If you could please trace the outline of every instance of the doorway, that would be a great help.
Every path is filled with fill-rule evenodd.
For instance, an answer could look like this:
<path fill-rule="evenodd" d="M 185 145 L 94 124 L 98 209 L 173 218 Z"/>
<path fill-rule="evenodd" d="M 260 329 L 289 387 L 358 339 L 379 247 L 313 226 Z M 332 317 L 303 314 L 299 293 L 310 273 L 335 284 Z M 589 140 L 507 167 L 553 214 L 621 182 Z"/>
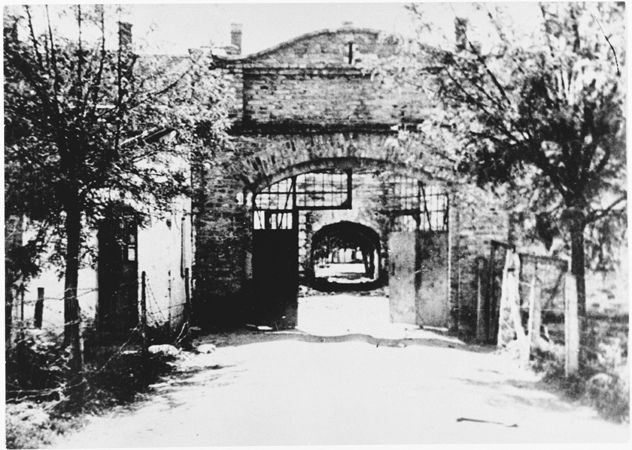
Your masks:
<path fill-rule="evenodd" d="M 125 332 L 137 325 L 138 321 L 138 227 L 137 222 L 132 215 L 122 214 L 113 214 L 99 224 L 98 233 L 98 285 L 97 326 L 100 331 L 111 332 Z"/>

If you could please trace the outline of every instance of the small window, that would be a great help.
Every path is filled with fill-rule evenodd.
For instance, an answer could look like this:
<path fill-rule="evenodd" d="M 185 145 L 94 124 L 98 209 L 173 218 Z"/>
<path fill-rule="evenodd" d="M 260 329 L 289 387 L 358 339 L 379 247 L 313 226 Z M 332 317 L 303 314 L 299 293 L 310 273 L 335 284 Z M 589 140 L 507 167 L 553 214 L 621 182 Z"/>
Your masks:
<path fill-rule="evenodd" d="M 292 212 L 275 212 L 258 210 L 254 212 L 254 229 L 292 229 Z"/>
<path fill-rule="evenodd" d="M 128 245 L 127 248 L 127 260 L 130 261 L 135 261 L 136 259 L 136 247 L 132 245 Z"/>

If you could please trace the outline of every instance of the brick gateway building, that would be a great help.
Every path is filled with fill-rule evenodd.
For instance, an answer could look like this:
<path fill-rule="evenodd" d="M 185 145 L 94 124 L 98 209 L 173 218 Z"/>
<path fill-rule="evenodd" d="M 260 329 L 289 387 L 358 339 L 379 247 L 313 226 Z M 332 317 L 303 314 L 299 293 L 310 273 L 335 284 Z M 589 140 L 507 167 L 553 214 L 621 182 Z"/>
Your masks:
<path fill-rule="evenodd" d="M 492 197 L 456 177 L 449 164 L 417 141 L 413 133 L 402 133 L 403 125 L 419 123 L 434 112 L 431 102 L 419 91 L 374 79 L 363 67 L 394 54 L 398 42 L 373 30 L 346 28 L 309 33 L 265 51 L 243 57 L 239 55 L 241 30 L 234 27 L 228 55 L 214 55 L 216 70 L 230 82 L 234 92 L 233 146 L 206 163 L 193 175 L 196 192 L 193 202 L 195 242 L 193 305 L 196 320 L 202 325 L 253 322 L 292 327 L 295 321 L 298 279 L 310 280 L 314 270 L 313 236 L 325 227 L 370 228 L 380 240 L 373 245 L 379 277 L 388 283 L 392 321 L 446 327 L 466 334 L 474 331 L 476 307 L 475 259 L 488 253 L 491 239 L 507 241 L 509 230 L 508 214 Z"/>

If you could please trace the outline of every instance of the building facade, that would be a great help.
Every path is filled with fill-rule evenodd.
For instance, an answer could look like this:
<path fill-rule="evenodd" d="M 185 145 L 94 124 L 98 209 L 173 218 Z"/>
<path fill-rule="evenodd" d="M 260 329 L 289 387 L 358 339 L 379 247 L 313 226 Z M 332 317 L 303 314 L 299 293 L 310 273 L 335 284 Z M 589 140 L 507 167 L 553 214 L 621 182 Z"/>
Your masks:
<path fill-rule="evenodd" d="M 507 241 L 510 221 L 499 200 L 458 178 L 450 162 L 417 139 L 414 127 L 436 113 L 436 106 L 423 90 L 377 78 L 366 68 L 398 52 L 398 40 L 373 30 L 346 28 L 309 33 L 262 52 L 243 57 L 235 53 L 239 46 L 239 29 L 233 30 L 233 47 L 224 55 L 215 55 L 215 69 L 231 83 L 235 99 L 233 107 L 232 145 L 193 176 L 196 192 L 193 207 L 195 225 L 194 310 L 199 323 L 237 323 L 249 320 L 281 326 L 293 326 L 297 279 L 309 278 L 313 266 L 312 239 L 319 230 L 344 221 L 373 229 L 380 238 L 380 264 L 389 284 L 392 321 L 444 327 L 468 334 L 475 327 L 476 291 L 476 258 L 488 254 L 491 240 Z M 429 84 L 433 72 L 428 66 Z"/>
<path fill-rule="evenodd" d="M 214 70 L 228 81 L 233 92 L 231 143 L 214 151 L 214 157 L 191 169 L 193 197 L 176 201 L 171 215 L 153 218 L 148 224 L 107 224 L 93 235 L 97 258 L 80 273 L 80 305 L 86 322 L 106 331 L 128 330 L 138 323 L 145 273 L 145 299 L 149 326 L 177 328 L 183 322 L 187 293 L 192 295 L 193 321 L 201 326 L 258 323 L 283 328 L 295 325 L 298 285 L 312 283 L 327 242 L 338 239 L 338 254 L 356 254 L 365 261 L 368 277 L 377 285 L 388 285 L 392 321 L 449 329 L 470 335 L 476 327 L 476 309 L 481 293 L 476 277 L 477 260 L 487 255 L 492 240 L 505 241 L 509 238 L 509 216 L 498 199 L 459 178 L 451 162 L 420 139 L 415 127 L 439 112 L 426 90 L 375 77 L 370 68 L 398 53 L 398 40 L 374 30 L 347 27 L 310 33 L 248 57 L 239 55 L 241 28 L 235 27 L 228 52 L 213 55 Z M 50 270 L 26 285 L 21 308 L 19 297 L 13 312 L 15 320 L 34 318 L 38 297 L 44 296 L 44 321 L 57 326 L 63 324 L 63 282 Z M 428 84 L 432 84 L 433 68 L 428 64 Z"/>

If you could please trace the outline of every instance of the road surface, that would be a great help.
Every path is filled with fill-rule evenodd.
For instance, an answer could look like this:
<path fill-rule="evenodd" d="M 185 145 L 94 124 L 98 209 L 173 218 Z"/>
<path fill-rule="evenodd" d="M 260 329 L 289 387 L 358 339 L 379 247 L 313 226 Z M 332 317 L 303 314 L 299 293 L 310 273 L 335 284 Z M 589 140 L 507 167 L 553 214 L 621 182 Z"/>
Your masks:
<path fill-rule="evenodd" d="M 316 337 L 299 333 L 239 333 L 208 337 L 202 341 L 219 344 L 213 354 L 182 355 L 178 372 L 155 386 L 151 394 L 131 406 L 119 407 L 106 415 L 92 418 L 85 427 L 55 443 L 59 447 L 97 447 L 253 445 L 352 444 L 497 443 L 621 442 L 628 439 L 628 427 L 601 420 L 592 409 L 567 401 L 541 384 L 533 374 L 517 369 L 508 358 L 489 349 L 464 345 L 456 340 L 420 330 L 409 330 L 383 339 L 354 334 L 344 337 Z"/>

